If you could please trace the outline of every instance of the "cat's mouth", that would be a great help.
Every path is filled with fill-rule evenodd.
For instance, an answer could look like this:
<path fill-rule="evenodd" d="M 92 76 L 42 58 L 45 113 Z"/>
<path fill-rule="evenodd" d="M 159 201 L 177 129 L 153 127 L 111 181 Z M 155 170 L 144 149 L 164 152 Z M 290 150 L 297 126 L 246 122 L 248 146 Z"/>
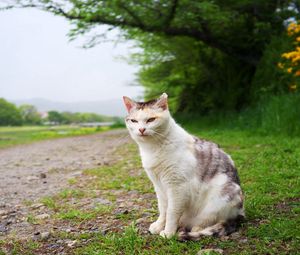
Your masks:
<path fill-rule="evenodd" d="M 139 134 L 140 137 L 146 137 L 150 135 L 147 134 Z"/>

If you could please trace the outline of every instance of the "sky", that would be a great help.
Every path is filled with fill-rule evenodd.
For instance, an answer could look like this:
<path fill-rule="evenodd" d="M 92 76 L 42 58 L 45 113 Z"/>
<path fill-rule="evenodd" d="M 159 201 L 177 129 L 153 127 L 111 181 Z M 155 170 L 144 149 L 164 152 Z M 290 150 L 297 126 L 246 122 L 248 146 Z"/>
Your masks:
<path fill-rule="evenodd" d="M 13 100 L 37 98 L 42 98 L 54 101 L 68 102 L 87 101 L 99 101 L 120 98 L 124 95 L 136 98 L 142 95 L 142 88 L 138 86 L 128 86 L 135 83 L 135 74 L 138 70 L 138 66 L 133 66 L 120 59 L 120 55 L 127 58 L 132 47 L 130 43 L 117 43 L 112 42 L 102 43 L 91 49 L 82 49 L 83 40 L 77 40 L 69 42 L 67 34 L 71 27 L 68 21 L 63 18 L 48 13 L 33 9 L 17 9 L 0 12 L 0 97 Z"/>

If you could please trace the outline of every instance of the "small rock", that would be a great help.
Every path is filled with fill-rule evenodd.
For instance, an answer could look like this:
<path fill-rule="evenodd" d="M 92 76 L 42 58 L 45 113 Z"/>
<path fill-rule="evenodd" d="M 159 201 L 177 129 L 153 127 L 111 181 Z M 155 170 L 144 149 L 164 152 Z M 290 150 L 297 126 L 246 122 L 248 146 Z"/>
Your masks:
<path fill-rule="evenodd" d="M 230 238 L 235 240 L 236 239 L 240 238 L 241 236 L 239 232 L 235 232 L 231 234 L 230 237 Z"/>
<path fill-rule="evenodd" d="M 4 224 L 0 224 L 0 234 L 2 232 L 6 232 L 7 230 L 6 225 Z"/>
<path fill-rule="evenodd" d="M 197 254 L 198 255 L 209 255 L 213 252 L 216 253 L 223 254 L 223 250 L 221 249 L 202 249 L 204 250 L 200 250 Z"/>
<path fill-rule="evenodd" d="M 39 220 L 41 220 L 46 219 L 50 217 L 50 215 L 46 213 L 38 215 L 35 217 L 35 218 Z"/>
<path fill-rule="evenodd" d="M 247 240 L 249 239 L 245 238 L 238 241 L 241 243 L 247 243 L 249 241 Z"/>
<path fill-rule="evenodd" d="M 42 203 L 35 203 L 37 204 L 32 204 L 30 207 L 30 208 L 35 209 L 37 209 L 44 206 Z"/>
<path fill-rule="evenodd" d="M 27 179 L 27 181 L 32 181 L 40 179 L 36 176 L 29 176 L 25 179 Z"/>
<path fill-rule="evenodd" d="M 140 218 L 136 220 L 136 224 L 139 224 L 143 222 L 145 220 L 142 218 Z"/>
<path fill-rule="evenodd" d="M 42 233 L 41 234 L 41 239 L 43 240 L 47 240 L 50 236 L 50 232 L 44 232 Z"/>
<path fill-rule="evenodd" d="M 121 203 L 117 206 L 120 208 L 126 207 L 126 204 L 122 202 L 123 203 Z"/>
<path fill-rule="evenodd" d="M 8 214 L 8 211 L 4 210 L 0 210 L 0 216 L 2 216 Z"/>
<path fill-rule="evenodd" d="M 103 165 L 108 166 L 109 166 L 109 162 L 108 161 L 104 161 L 103 164 Z"/>
<path fill-rule="evenodd" d="M 47 177 L 48 176 L 44 173 L 41 173 L 40 176 L 41 179 L 43 179 Z"/>
<path fill-rule="evenodd" d="M 74 177 L 79 176 L 82 174 L 82 171 L 77 171 L 71 174 L 73 175 L 70 176 Z"/>
<path fill-rule="evenodd" d="M 75 240 L 67 240 L 66 243 L 68 247 L 74 247 L 77 243 L 79 241 Z"/>

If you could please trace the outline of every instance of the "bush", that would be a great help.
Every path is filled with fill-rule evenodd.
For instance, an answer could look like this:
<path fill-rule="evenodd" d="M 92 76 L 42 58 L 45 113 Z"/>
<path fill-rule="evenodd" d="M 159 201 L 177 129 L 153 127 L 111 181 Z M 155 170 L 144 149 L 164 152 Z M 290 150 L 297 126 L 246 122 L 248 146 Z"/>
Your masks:
<path fill-rule="evenodd" d="M 195 123 L 198 129 L 205 129 L 209 128 L 214 129 L 222 128 L 247 130 L 252 132 L 266 134 L 274 134 L 278 135 L 282 134 L 292 136 L 300 135 L 300 94 L 294 94 L 284 94 L 276 96 L 267 96 L 261 99 L 256 105 L 244 110 L 239 113 L 235 112 L 212 112 L 206 116 L 201 116 L 193 114 L 177 115 L 175 116 L 179 123 L 185 123 L 185 125 L 195 126 Z"/>

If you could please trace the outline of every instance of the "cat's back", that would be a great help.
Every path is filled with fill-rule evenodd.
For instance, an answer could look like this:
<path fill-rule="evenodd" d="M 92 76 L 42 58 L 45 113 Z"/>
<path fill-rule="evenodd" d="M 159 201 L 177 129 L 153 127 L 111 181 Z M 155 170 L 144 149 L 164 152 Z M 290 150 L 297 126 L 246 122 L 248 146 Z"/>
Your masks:
<path fill-rule="evenodd" d="M 233 161 L 230 156 L 223 151 L 218 144 L 196 137 L 192 137 L 194 138 L 194 151 L 197 162 L 197 171 L 202 182 L 208 182 L 218 175 L 221 174 L 225 174 L 229 179 L 229 180 L 239 184 L 239 179 L 238 174 Z"/>

